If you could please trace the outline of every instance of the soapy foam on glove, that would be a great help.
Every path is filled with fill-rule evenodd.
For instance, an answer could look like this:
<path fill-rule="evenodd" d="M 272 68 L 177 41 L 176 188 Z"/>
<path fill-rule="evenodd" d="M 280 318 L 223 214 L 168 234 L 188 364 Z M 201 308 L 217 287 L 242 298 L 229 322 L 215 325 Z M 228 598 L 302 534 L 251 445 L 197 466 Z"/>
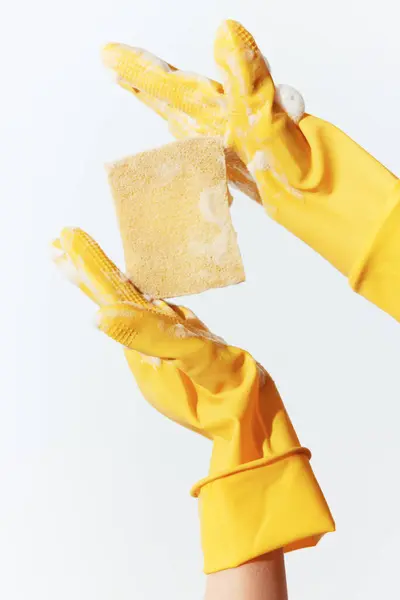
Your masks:
<path fill-rule="evenodd" d="M 305 111 L 305 102 L 303 97 L 294 87 L 284 84 L 279 84 L 276 90 L 276 99 L 281 106 L 286 112 L 291 119 L 295 122 L 299 122 L 304 115 Z"/>
<path fill-rule="evenodd" d="M 127 274 L 141 291 L 155 298 L 168 298 L 199 293 L 208 289 L 227 286 L 244 281 L 244 270 L 230 214 L 224 149 L 221 138 L 190 138 L 124 159 L 108 166 L 109 180 L 114 200 L 123 243 Z"/>

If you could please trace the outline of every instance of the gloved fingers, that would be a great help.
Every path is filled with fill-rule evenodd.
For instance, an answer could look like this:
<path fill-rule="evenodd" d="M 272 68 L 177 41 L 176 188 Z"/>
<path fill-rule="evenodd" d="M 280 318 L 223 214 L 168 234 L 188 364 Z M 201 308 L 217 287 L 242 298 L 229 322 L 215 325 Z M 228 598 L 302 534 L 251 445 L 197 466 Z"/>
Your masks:
<path fill-rule="evenodd" d="M 214 48 L 215 61 L 222 71 L 224 89 L 231 101 L 236 102 L 240 99 L 244 100 L 260 96 L 257 101 L 257 108 L 266 107 L 272 112 L 275 95 L 275 88 L 266 60 L 257 45 L 253 37 L 242 25 L 235 21 L 227 20 L 220 27 L 217 32 Z M 230 106 L 231 110 L 234 110 L 234 106 Z"/>
<path fill-rule="evenodd" d="M 129 89 L 139 97 L 143 93 L 176 110 L 181 111 L 194 118 L 201 118 L 205 111 L 210 111 L 214 114 L 221 112 L 221 104 L 223 104 L 223 90 L 220 84 L 210 79 L 195 74 L 187 73 L 176 68 L 143 49 L 131 47 L 127 45 L 111 43 L 105 46 L 102 54 L 104 64 L 117 74 L 118 81 L 125 89 Z M 165 109 L 161 109 L 159 103 L 157 112 L 162 111 L 164 115 L 169 111 Z"/>
<path fill-rule="evenodd" d="M 252 36 L 236 21 L 226 21 L 219 29 L 215 44 L 215 52 L 216 60 L 225 74 L 226 92 L 229 108 L 229 118 L 225 141 L 239 156 L 257 183 L 260 194 L 271 215 L 276 214 L 276 208 L 286 200 L 290 202 L 303 198 L 298 188 L 308 171 L 310 160 L 310 149 L 297 123 L 304 114 L 304 101 L 298 92 L 288 86 L 280 86 L 276 90 L 265 59 L 258 48 Z"/>
<path fill-rule="evenodd" d="M 132 93 L 135 97 L 161 117 L 167 121 L 171 118 L 171 115 L 174 110 L 168 103 L 158 99 L 149 94 L 140 90 L 136 88 L 132 87 L 132 85 L 121 79 L 118 79 L 117 82 L 119 86 L 128 91 Z"/>
<path fill-rule="evenodd" d="M 146 93 L 138 90 L 134 90 L 130 85 L 123 83 L 119 84 L 128 90 L 133 92 L 138 99 L 160 116 L 167 121 L 170 132 L 177 139 L 184 139 L 188 137 L 194 137 L 203 135 L 208 136 L 222 136 L 226 129 L 227 120 L 226 116 L 216 115 L 213 119 L 195 120 L 190 117 L 186 114 L 157 99 Z M 257 202 L 261 203 L 257 185 L 247 168 L 233 149 L 225 148 L 225 155 L 228 178 L 231 184 Z"/>
<path fill-rule="evenodd" d="M 98 303 L 96 294 L 94 294 L 91 288 L 86 285 L 80 276 L 79 272 L 75 265 L 72 261 L 68 254 L 64 250 L 60 238 L 57 238 L 51 243 L 52 259 L 58 269 L 67 280 L 76 285 L 84 292 L 87 297 L 97 304 Z"/>
<path fill-rule="evenodd" d="M 129 302 L 121 302 L 101 307 L 97 315 L 97 328 L 119 343 L 128 348 L 149 356 L 157 357 L 161 359 L 174 359 L 183 360 L 188 356 L 201 350 L 209 339 L 203 336 L 201 332 L 192 327 L 187 323 L 182 322 L 177 314 L 169 315 L 150 312 L 139 305 Z"/>
<path fill-rule="evenodd" d="M 159 313 L 174 313 L 167 303 L 160 301 L 156 304 L 139 292 L 132 283 L 107 256 L 93 238 L 79 228 L 64 228 L 59 237 L 53 244 L 54 250 L 58 252 L 59 256 L 55 258 L 56 264 L 64 270 L 68 269 L 67 275 L 72 274 L 69 278 L 92 300 L 100 306 L 120 301 L 131 301 L 149 310 Z"/>
<path fill-rule="evenodd" d="M 99 306 L 120 300 L 127 300 L 131 299 L 140 302 L 145 302 L 126 277 L 108 258 L 95 241 L 85 232 L 78 228 L 63 228 L 59 238 L 59 242 L 67 261 L 75 268 L 76 284 L 84 291 L 89 290 L 90 296 Z"/>
<path fill-rule="evenodd" d="M 184 112 L 174 107 L 174 106 L 147 93 L 134 88 L 125 82 L 121 80 L 118 82 L 120 86 L 134 94 L 137 99 L 152 110 L 166 121 L 172 135 L 177 139 L 181 139 L 203 135 L 209 136 L 213 135 L 217 136 L 222 135 L 225 128 L 226 119 L 221 115 L 216 115 L 212 118 L 204 119 L 194 119 Z"/>
<path fill-rule="evenodd" d="M 168 126 L 171 133 L 176 139 L 184 139 L 188 137 L 205 136 L 222 136 L 226 130 L 227 120 L 226 116 L 220 115 L 215 115 L 213 119 L 195 120 L 190 117 L 185 113 L 176 109 L 144 92 L 138 90 L 134 90 L 130 85 L 124 83 L 120 83 L 121 86 L 134 93 L 139 100 L 168 122 Z M 257 184 L 248 170 L 235 151 L 231 148 L 225 148 L 225 155 L 228 178 L 231 184 L 257 202 L 261 204 L 261 199 L 258 191 Z M 230 204 L 234 198 L 230 196 Z"/>
<path fill-rule="evenodd" d="M 184 112 L 173 104 L 164 101 L 136 88 L 120 79 L 119 78 L 118 83 L 121 87 L 134 94 L 137 99 L 147 106 L 166 121 L 170 132 L 177 139 L 184 139 L 188 137 L 207 136 L 223 136 L 226 129 L 226 110 L 222 110 L 224 103 L 226 104 L 224 96 L 218 91 L 218 109 L 214 111 L 212 103 L 208 109 L 204 108 L 204 114 L 195 118 Z M 197 100 L 202 107 L 207 107 L 207 98 L 199 88 Z"/>
<path fill-rule="evenodd" d="M 202 135 L 209 136 L 223 136 L 226 128 L 226 110 L 222 110 L 225 100 L 222 94 L 218 94 L 218 107 L 215 111 L 212 104 L 207 108 L 207 98 L 200 89 L 198 92 L 198 101 L 204 109 L 204 115 L 196 115 L 195 119 L 172 104 L 154 97 L 150 94 L 132 87 L 132 85 L 125 82 L 119 78 L 118 84 L 123 88 L 133 93 L 136 98 L 151 109 L 168 123 L 169 130 L 176 139 L 184 139 L 188 137 L 194 137 Z"/>

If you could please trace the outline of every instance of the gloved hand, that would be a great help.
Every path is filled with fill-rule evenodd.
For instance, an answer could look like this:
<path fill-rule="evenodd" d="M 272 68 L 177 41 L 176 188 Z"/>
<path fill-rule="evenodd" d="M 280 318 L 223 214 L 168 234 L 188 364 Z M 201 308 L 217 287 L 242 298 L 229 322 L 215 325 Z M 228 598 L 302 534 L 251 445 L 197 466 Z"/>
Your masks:
<path fill-rule="evenodd" d="M 98 328 L 123 346 L 130 368 L 145 398 L 164 415 L 212 440 L 213 449 L 209 475 L 193 487 L 192 496 L 199 497 L 202 541 L 206 573 L 231 568 L 278 548 L 288 551 L 316 544 L 324 533 L 334 530 L 334 524 L 328 507 L 311 468 L 309 451 L 301 446 L 274 383 L 266 371 L 244 350 L 230 346 L 214 335 L 188 309 L 144 298 L 106 256 L 92 239 L 79 229 L 65 229 L 54 244 L 57 254 L 56 263 L 74 273 L 73 279 L 86 294 L 99 305 Z"/>
<path fill-rule="evenodd" d="M 227 102 L 222 85 L 212 79 L 193 73 L 180 70 L 147 51 L 140 48 L 136 48 L 123 44 L 109 43 L 103 50 L 103 63 L 116 73 L 118 85 L 131 92 L 142 102 L 166 120 L 172 134 L 178 139 L 200 136 L 223 136 L 227 128 Z M 256 201 L 262 203 L 256 183 L 237 153 L 232 148 L 226 147 L 226 160 L 228 176 L 230 183 Z M 290 107 L 291 103 L 287 102 L 288 92 L 296 97 L 302 106 L 303 101 L 297 92 L 288 86 L 278 86 L 277 97 L 281 104 Z"/>
<path fill-rule="evenodd" d="M 257 198 L 254 183 L 269 215 L 313 248 L 348 277 L 353 288 L 400 321 L 400 206 L 399 202 L 400 188 L 396 177 L 346 135 L 331 124 L 300 111 L 295 115 L 282 97 L 278 98 L 268 66 L 253 38 L 241 25 L 233 21 L 226 21 L 218 31 L 215 46 L 215 59 L 223 74 L 224 85 L 178 71 L 143 51 L 112 43 L 104 49 L 104 61 L 116 71 L 121 85 L 130 90 L 169 121 L 172 132 L 178 135 L 220 135 L 224 137 L 227 149 L 228 175 L 235 184 L 253 198 Z"/>

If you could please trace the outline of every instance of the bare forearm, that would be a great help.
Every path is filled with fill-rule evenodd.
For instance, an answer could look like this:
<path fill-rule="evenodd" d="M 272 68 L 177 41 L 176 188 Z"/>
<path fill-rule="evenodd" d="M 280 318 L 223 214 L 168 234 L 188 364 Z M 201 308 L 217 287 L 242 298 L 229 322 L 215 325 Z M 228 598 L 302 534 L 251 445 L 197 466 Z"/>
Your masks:
<path fill-rule="evenodd" d="M 236 568 L 222 571 L 208 576 L 205 600 L 288 600 L 284 560 L 283 552 L 281 550 L 265 555 Z"/>

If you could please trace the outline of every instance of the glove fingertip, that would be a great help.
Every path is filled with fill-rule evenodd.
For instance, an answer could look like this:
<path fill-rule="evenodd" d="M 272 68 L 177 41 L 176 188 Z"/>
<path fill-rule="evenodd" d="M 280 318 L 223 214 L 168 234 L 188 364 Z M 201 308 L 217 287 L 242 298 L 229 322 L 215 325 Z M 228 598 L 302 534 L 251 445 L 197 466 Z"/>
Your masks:
<path fill-rule="evenodd" d="M 263 82 L 267 81 L 269 85 L 268 88 L 273 87 L 269 67 L 266 62 L 252 35 L 239 23 L 235 21 L 229 20 L 222 23 L 217 32 L 214 47 L 214 53 L 215 59 L 222 72 L 224 86 L 225 92 L 229 95 L 236 90 L 236 94 L 243 95 L 250 95 L 258 89 Z"/>
<path fill-rule="evenodd" d="M 118 43 L 106 43 L 101 49 L 101 59 L 104 66 L 111 69 L 115 69 L 117 67 L 120 57 L 120 49 Z"/>

